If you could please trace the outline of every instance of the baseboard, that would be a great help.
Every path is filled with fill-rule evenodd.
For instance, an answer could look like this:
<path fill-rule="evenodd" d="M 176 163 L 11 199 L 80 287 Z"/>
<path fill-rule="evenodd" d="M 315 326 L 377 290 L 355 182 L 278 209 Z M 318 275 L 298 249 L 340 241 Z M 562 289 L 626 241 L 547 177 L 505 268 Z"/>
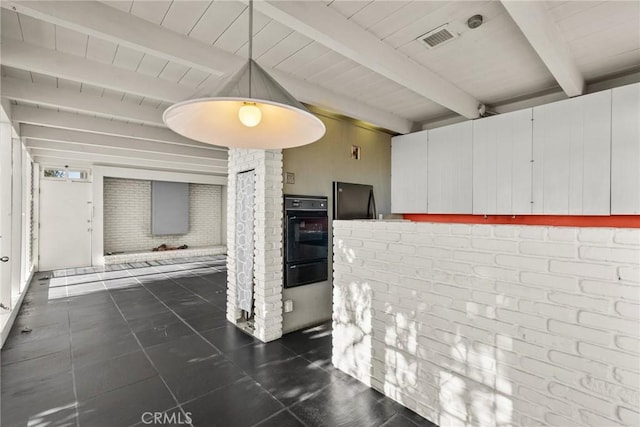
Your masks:
<path fill-rule="evenodd" d="M 326 323 L 332 320 L 331 314 L 329 317 L 321 319 L 317 319 L 313 321 L 302 324 L 283 330 L 283 335 L 312 327 L 321 325 L 322 324 Z"/>

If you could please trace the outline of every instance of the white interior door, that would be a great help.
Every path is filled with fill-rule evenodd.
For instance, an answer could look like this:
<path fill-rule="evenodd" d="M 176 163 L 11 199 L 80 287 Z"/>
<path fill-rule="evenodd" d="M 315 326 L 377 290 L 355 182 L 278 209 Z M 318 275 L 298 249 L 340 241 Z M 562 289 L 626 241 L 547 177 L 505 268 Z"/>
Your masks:
<path fill-rule="evenodd" d="M 43 179 L 40 184 L 40 206 L 39 271 L 67 268 L 91 266 L 91 221 L 92 217 L 91 190 L 91 183 L 85 182 L 49 180 Z"/>

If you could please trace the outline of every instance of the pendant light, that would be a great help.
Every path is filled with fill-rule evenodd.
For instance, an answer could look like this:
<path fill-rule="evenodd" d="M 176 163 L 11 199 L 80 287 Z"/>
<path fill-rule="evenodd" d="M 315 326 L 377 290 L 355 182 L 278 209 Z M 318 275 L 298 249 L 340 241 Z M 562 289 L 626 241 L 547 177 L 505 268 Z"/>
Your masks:
<path fill-rule="evenodd" d="M 253 0 L 249 0 L 249 58 L 246 64 L 226 82 L 216 96 L 198 97 L 174 104 L 164 111 L 163 122 L 173 131 L 188 138 L 205 143 L 233 148 L 278 149 L 295 147 L 313 143 L 322 137 L 325 132 L 324 124 L 281 86 L 261 67 L 252 59 L 253 35 Z"/>

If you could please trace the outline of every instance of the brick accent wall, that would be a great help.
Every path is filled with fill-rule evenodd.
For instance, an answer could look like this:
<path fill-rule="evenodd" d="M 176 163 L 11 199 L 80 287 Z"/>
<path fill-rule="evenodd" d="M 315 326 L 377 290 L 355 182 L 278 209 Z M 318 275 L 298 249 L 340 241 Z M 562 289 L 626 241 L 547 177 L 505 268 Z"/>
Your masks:
<path fill-rule="evenodd" d="M 334 223 L 334 311 L 333 364 L 441 426 L 486 425 L 627 426 L 640 424 L 640 229 L 587 228 L 561 228 L 545 226 L 480 225 L 389 222 L 338 221 Z"/>
<path fill-rule="evenodd" d="M 151 231 L 151 182 L 144 180 L 113 178 L 104 177 L 104 251 L 116 252 L 147 251 L 164 243 L 174 246 L 179 246 L 183 244 L 194 247 L 216 245 L 220 245 L 221 239 L 221 186 L 200 184 L 189 184 L 190 207 L 189 230 L 188 234 L 182 235 L 152 236 Z"/>
<path fill-rule="evenodd" d="M 238 173 L 254 169 L 256 182 L 255 189 L 254 239 L 255 244 L 254 259 L 254 286 L 255 310 L 253 334 L 259 339 L 266 342 L 280 338 L 282 334 L 282 300 L 283 278 L 282 237 L 283 204 L 282 179 L 282 151 L 277 150 L 230 149 L 228 164 L 227 229 L 227 265 L 228 269 L 227 318 L 230 322 L 238 323 L 240 312 L 236 305 L 235 258 L 236 177 Z"/>

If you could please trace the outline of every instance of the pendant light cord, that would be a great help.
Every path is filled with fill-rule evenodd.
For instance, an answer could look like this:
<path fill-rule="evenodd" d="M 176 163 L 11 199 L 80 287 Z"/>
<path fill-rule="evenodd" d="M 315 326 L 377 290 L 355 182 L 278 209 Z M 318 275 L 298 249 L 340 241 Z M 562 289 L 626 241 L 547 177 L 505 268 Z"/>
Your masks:
<path fill-rule="evenodd" d="M 249 97 L 252 98 L 252 67 L 253 69 L 252 60 L 253 36 L 253 0 L 249 0 L 249 54 L 248 52 L 249 60 Z"/>

